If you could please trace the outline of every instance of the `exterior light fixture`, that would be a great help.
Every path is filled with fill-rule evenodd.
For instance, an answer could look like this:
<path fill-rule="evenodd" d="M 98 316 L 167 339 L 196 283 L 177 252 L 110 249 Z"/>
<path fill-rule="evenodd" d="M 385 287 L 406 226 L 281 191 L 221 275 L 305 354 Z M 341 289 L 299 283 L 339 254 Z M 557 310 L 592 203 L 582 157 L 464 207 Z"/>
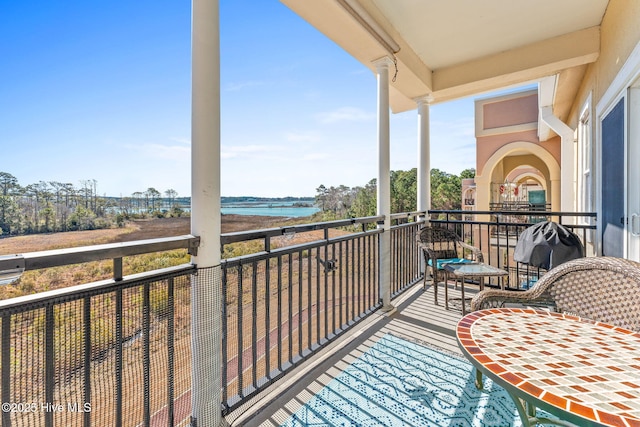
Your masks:
<path fill-rule="evenodd" d="M 25 258 L 21 255 L 8 255 L 4 256 L 0 256 L 0 285 L 5 285 L 10 284 L 20 278 L 22 274 L 25 270 Z"/>

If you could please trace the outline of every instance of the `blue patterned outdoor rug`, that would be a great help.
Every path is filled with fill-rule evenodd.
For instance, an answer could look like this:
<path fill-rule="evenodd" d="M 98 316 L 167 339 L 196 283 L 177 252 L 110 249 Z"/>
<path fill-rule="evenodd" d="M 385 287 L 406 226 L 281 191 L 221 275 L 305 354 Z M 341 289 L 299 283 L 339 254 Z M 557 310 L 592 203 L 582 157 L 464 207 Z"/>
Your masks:
<path fill-rule="evenodd" d="M 515 405 L 505 390 L 485 377 L 483 391 L 477 390 L 474 384 L 475 373 L 471 364 L 460 356 L 450 354 L 387 334 L 305 404 L 282 425 L 287 427 L 296 426 L 461 426 L 495 427 L 521 426 Z"/>

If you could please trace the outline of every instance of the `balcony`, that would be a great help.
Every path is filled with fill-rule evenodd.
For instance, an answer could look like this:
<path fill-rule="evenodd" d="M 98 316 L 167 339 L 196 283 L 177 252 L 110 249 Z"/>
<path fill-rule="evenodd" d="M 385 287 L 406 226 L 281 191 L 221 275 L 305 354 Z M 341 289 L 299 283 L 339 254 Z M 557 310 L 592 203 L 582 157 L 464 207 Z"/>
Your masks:
<path fill-rule="evenodd" d="M 390 263 L 384 266 L 379 252 L 384 231 L 376 226 L 383 217 L 371 217 L 221 235 L 223 254 L 232 244 L 254 242 L 258 248 L 255 253 L 224 259 L 220 269 L 202 268 L 189 264 L 128 276 L 122 275 L 122 259 L 133 255 L 181 248 L 194 253 L 198 248 L 199 238 L 190 236 L 24 254 L 26 270 L 112 258 L 114 275 L 112 279 L 0 302 L 1 334 L 1 373 L 0 392 L 3 401 L 16 404 L 3 414 L 3 426 L 42 425 L 119 425 L 188 425 L 191 414 L 191 390 L 194 376 L 222 376 L 222 413 L 230 422 L 243 423 L 259 405 L 266 405 L 256 419 L 278 425 L 353 358 L 387 333 L 420 340 L 450 352 L 458 352 L 453 329 L 462 313 L 434 304 L 432 288 L 421 287 L 423 277 L 415 237 L 424 220 L 424 211 L 392 215 Z M 464 211 L 431 211 L 431 222 L 452 228 L 485 253 L 485 261 L 511 272 L 509 287 L 517 288 L 535 273 L 514 263 L 511 257 L 518 234 L 527 227 L 531 212 L 472 212 L 476 221 L 463 221 Z M 224 296 L 220 353 L 221 372 L 192 372 L 192 347 L 198 339 L 194 334 L 192 288 L 195 283 L 219 290 Z M 586 224 L 594 214 L 548 213 L 549 217 L 570 226 L 586 242 L 595 227 Z M 380 276 L 389 277 L 392 312 L 383 311 Z M 295 235 L 314 235 L 304 243 L 286 244 Z M 525 220 L 508 224 L 502 219 L 521 214 Z M 454 296 L 458 290 L 449 285 Z"/>
<path fill-rule="evenodd" d="M 249 401 L 242 408 L 228 414 L 225 419 L 234 425 L 242 425 L 247 422 L 253 425 L 276 426 L 282 425 L 294 414 L 314 395 L 318 393 L 355 360 L 368 351 L 382 338 L 389 335 L 437 347 L 445 352 L 461 355 L 455 339 L 455 327 L 462 314 L 459 310 L 445 310 L 442 302 L 438 305 L 434 305 L 433 288 L 429 287 L 425 290 L 420 286 L 414 286 L 393 300 L 397 310 L 391 317 L 377 312 L 354 327 L 348 335 L 342 337 L 320 352 L 306 366 L 301 366 L 285 378 L 281 384 Z M 459 297 L 459 290 L 450 285 L 450 297 Z M 443 290 L 440 286 L 440 302 L 443 297 Z M 393 412 L 393 408 L 389 408 L 389 412 Z M 381 421 L 379 425 L 386 425 Z M 249 407 L 252 411 L 246 412 Z"/>

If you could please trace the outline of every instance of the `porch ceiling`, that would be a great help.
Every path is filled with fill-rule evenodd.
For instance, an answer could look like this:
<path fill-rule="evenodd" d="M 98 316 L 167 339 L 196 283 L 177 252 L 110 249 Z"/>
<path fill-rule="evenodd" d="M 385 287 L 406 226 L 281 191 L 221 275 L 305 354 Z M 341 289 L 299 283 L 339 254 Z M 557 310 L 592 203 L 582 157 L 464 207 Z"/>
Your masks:
<path fill-rule="evenodd" d="M 372 61 L 389 54 L 380 38 L 385 39 L 395 52 L 398 62 L 397 80 L 392 84 L 391 101 L 393 112 L 416 109 L 415 98 L 430 95 L 438 102 L 469 96 L 510 86 L 534 82 L 543 77 L 557 75 L 567 84 L 557 87 L 557 97 L 561 100 L 571 99 L 579 84 L 568 80 L 582 79 L 586 65 L 596 60 L 599 54 L 600 38 L 599 28 L 609 0 L 482 0 L 457 0 L 453 2 L 437 0 L 280 0 L 285 4 L 370 69 L 375 72 Z M 567 111 L 555 111 L 559 117 Z M 371 29 L 382 37 L 372 36 Z M 557 104 L 555 109 L 563 107 Z"/>

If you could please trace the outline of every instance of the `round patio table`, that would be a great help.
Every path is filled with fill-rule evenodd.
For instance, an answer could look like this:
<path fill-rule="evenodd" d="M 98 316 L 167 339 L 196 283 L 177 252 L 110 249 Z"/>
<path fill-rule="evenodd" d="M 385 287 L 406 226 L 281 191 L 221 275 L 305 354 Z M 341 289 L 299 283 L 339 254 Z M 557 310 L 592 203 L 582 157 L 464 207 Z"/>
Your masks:
<path fill-rule="evenodd" d="M 476 386 L 481 387 L 483 374 L 507 390 L 516 404 L 523 425 L 529 426 L 545 420 L 537 419 L 535 408 L 540 408 L 558 417 L 553 423 L 561 425 L 598 426 L 640 426 L 640 334 L 626 329 L 573 316 L 541 310 L 514 308 L 499 308 L 478 311 L 468 314 L 459 321 L 456 331 L 459 348 L 477 369 Z"/>

